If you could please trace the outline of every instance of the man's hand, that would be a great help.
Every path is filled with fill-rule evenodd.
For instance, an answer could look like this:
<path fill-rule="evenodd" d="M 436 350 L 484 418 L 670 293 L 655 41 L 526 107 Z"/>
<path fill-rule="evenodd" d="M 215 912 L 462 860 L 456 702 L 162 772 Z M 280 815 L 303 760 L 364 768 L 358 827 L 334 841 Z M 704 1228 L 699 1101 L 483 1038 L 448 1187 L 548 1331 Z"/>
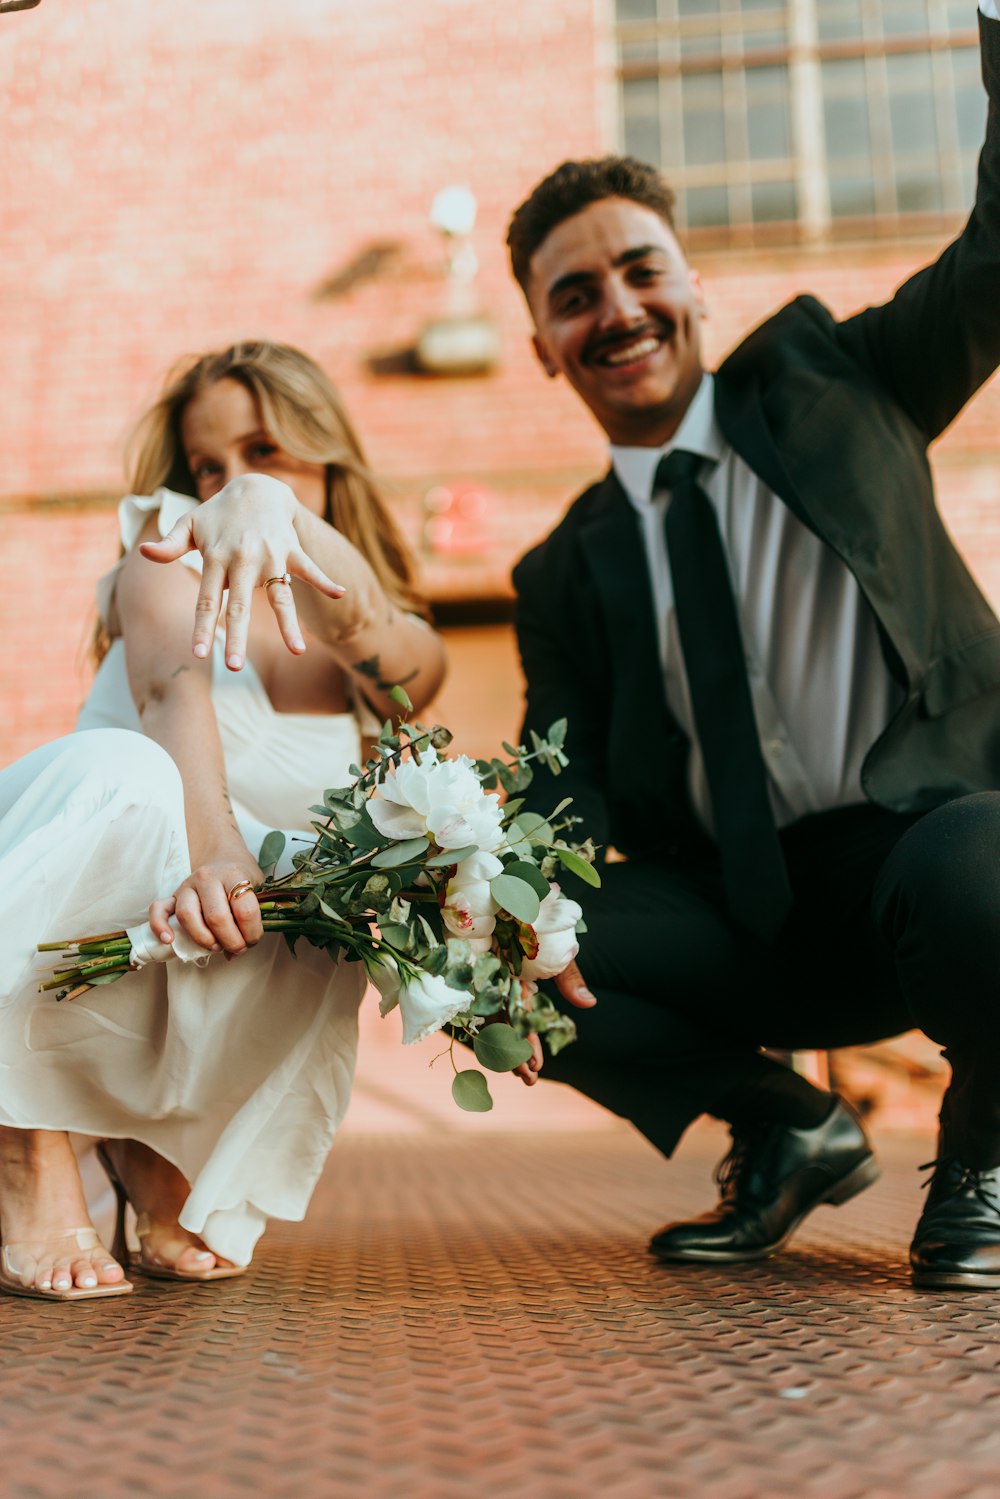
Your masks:
<path fill-rule="evenodd" d="M 554 981 L 562 997 L 575 1006 L 582 1008 L 591 1008 L 597 1003 L 597 999 L 587 987 L 576 961 L 572 960 L 560 974 L 556 976 Z M 532 1045 L 534 1054 L 530 1060 L 513 1070 L 513 1075 L 521 1079 L 529 1087 L 538 1081 L 538 1075 L 543 1063 L 543 1054 L 538 1035 L 532 1034 L 527 1037 Z"/>
<path fill-rule="evenodd" d="M 562 997 L 577 1007 L 584 1008 L 593 1007 L 597 1002 L 597 998 L 587 987 L 576 961 L 572 960 L 562 972 L 555 977 L 554 981 Z"/>
<path fill-rule="evenodd" d="M 192 645 L 195 656 L 208 657 L 221 611 L 224 589 L 230 590 L 226 611 L 226 664 L 234 672 L 244 665 L 253 590 L 270 579 L 290 573 L 332 599 L 340 599 L 347 590 L 327 577 L 303 551 L 293 523 L 298 503 L 289 486 L 271 476 L 252 474 L 238 477 L 182 519 L 161 541 L 141 543 L 140 550 L 148 560 L 169 564 L 193 549 L 202 552 L 203 566 Z M 294 655 L 306 651 L 290 585 L 279 581 L 264 590 L 285 644 Z"/>

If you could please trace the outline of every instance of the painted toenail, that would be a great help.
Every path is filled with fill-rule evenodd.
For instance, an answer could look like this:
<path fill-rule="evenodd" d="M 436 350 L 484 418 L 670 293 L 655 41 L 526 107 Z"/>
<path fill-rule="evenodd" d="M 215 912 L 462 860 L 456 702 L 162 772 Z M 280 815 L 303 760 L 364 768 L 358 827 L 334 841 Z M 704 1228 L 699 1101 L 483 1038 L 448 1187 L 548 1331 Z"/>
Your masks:
<path fill-rule="evenodd" d="M 208 1251 L 196 1251 L 195 1258 L 200 1261 L 206 1261 L 215 1257 Z"/>
<path fill-rule="evenodd" d="M 90 1276 L 83 1276 L 80 1282 L 81 1287 L 86 1288 L 95 1287 L 97 1283 L 96 1277 Z"/>

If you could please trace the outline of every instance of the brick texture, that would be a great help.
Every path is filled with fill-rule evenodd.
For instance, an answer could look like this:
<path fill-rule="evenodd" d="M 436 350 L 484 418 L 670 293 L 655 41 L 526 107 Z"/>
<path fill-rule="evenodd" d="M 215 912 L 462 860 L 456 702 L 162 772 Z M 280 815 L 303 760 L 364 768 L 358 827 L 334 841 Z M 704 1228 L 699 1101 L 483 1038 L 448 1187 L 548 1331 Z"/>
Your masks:
<path fill-rule="evenodd" d="M 532 0 L 370 0 L 364 7 L 326 0 L 176 0 L 167 8 L 114 0 L 43 1 L 37 9 L 0 17 L 0 533 L 5 583 L 0 595 L 0 764 L 69 727 L 88 678 L 80 653 L 94 580 L 116 555 L 112 498 L 121 488 L 121 439 L 177 358 L 246 334 L 288 339 L 317 355 L 338 382 L 413 536 L 421 530 L 420 498 L 434 482 L 474 481 L 490 492 L 488 588 L 501 590 L 508 563 L 551 524 L 573 493 L 603 465 L 601 437 L 568 391 L 542 377 L 529 348 L 527 319 L 508 274 L 502 237 L 509 212 L 540 175 L 564 156 L 614 148 L 608 125 L 609 7 Z M 923 240 L 890 247 L 842 246 L 835 252 L 774 251 L 701 258 L 712 314 L 706 335 L 713 360 L 775 305 L 808 286 L 841 314 L 886 295 L 939 245 Z M 441 242 L 426 221 L 434 192 L 451 182 L 467 182 L 479 200 L 477 300 L 500 326 L 503 364 L 490 378 L 437 380 L 372 373 L 371 358 L 408 346 L 423 323 L 446 308 Z M 991 504 L 1000 389 L 994 381 L 940 445 L 938 467 L 946 517 L 992 599 L 1000 601 L 1000 539 Z M 335 299 L 316 297 L 322 283 L 373 243 L 393 241 L 401 247 L 384 274 Z M 436 592 L 461 592 L 471 576 L 460 560 L 427 568 Z"/>

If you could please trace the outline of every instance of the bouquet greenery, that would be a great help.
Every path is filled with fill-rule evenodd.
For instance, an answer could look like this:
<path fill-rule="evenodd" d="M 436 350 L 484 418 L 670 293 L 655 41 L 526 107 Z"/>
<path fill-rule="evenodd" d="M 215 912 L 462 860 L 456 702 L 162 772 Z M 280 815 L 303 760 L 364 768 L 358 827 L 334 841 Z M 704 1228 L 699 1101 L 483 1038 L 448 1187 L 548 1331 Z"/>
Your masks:
<path fill-rule="evenodd" d="M 291 855 L 291 872 L 278 877 L 274 871 L 285 852 L 285 833 L 269 833 L 258 856 L 265 880 L 256 890 L 266 932 L 281 934 L 293 952 L 299 940 L 347 960 L 362 961 L 380 994 L 382 1015 L 399 1006 L 405 1045 L 445 1028 L 450 1032 L 454 1100 L 464 1109 L 484 1112 L 493 1106 L 485 1075 L 476 1069 L 460 1069 L 454 1059 L 454 1040 L 468 1041 L 484 1069 L 500 1072 L 512 1070 L 532 1057 L 529 1034 L 539 1035 L 554 1054 L 575 1037 L 574 1023 L 537 992 L 537 981 L 560 973 L 577 952 L 583 914 L 578 904 L 564 895 L 552 876 L 562 870 L 598 887 L 593 843 L 568 841 L 579 819 L 568 813 L 570 798 L 559 803 L 548 817 L 524 809 L 522 793 L 532 780 L 531 761 L 541 761 L 556 775 L 565 767 L 565 719 L 553 725 L 544 739 L 532 732 L 532 747 L 503 745 L 507 760 L 443 756 L 453 737 L 448 729 L 404 720 L 395 726 L 387 719 L 364 767 L 351 766 L 352 785 L 325 791 L 322 803 L 311 808 L 316 840 Z M 61 952 L 64 960 L 42 987 L 64 1000 L 117 980 L 138 964 L 139 928 L 43 944 L 40 951 Z M 413 708 L 403 688 L 391 694 L 407 713 Z M 164 961 L 175 954 L 165 943 L 150 955 Z"/>

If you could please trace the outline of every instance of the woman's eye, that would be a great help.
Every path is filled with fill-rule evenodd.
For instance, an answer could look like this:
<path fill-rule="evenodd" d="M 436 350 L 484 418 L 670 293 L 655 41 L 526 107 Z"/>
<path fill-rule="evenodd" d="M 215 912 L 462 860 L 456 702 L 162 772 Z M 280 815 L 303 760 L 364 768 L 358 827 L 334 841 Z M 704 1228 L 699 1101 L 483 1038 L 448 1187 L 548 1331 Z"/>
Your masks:
<path fill-rule="evenodd" d="M 204 461 L 197 464 L 192 470 L 194 478 L 199 481 L 211 479 L 218 474 L 219 468 L 217 464 L 208 461 Z"/>
<path fill-rule="evenodd" d="M 272 443 L 260 442 L 252 445 L 247 451 L 247 455 L 253 462 L 259 462 L 267 460 L 274 457 L 278 451 L 277 445 Z"/>

